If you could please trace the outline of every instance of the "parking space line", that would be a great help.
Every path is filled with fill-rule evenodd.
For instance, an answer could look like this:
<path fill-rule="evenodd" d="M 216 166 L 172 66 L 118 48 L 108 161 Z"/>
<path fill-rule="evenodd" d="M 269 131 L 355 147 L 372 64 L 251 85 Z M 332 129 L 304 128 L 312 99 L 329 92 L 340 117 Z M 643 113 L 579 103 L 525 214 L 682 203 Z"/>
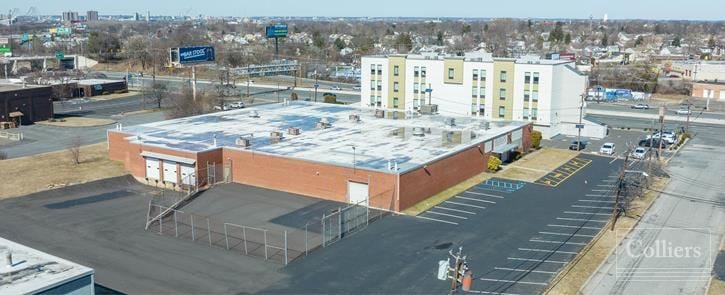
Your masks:
<path fill-rule="evenodd" d="M 611 178 L 617 178 L 620 176 L 616 175 L 609 175 L 606 177 Z"/>
<path fill-rule="evenodd" d="M 493 292 L 477 290 L 470 290 L 466 292 L 472 293 L 483 294 L 502 295 L 519 295 L 521 294 L 513 293 L 497 292 Z"/>
<path fill-rule="evenodd" d="M 572 228 L 582 229 L 599 230 L 601 229 L 597 227 L 583 226 L 567 225 L 551 224 L 547 224 L 547 226 L 552 227 Z"/>
<path fill-rule="evenodd" d="M 448 203 L 456 205 L 465 206 L 474 207 L 472 208 L 486 209 L 486 207 L 474 205 L 470 204 L 462 203 L 451 201 L 445 201 L 445 203 Z"/>
<path fill-rule="evenodd" d="M 575 255 L 579 253 L 577 252 L 566 251 L 556 250 L 549 250 L 541 249 L 523 248 L 518 248 L 518 250 L 523 251 L 539 252 L 548 253 L 555 253 L 566 254 Z"/>
<path fill-rule="evenodd" d="M 611 198 L 615 197 L 614 195 L 610 195 L 594 194 L 585 194 L 586 197 L 596 197 L 607 198 Z"/>
<path fill-rule="evenodd" d="M 610 179 L 606 179 L 602 180 L 602 182 L 611 183 L 613 183 L 617 181 L 618 180 Z"/>
<path fill-rule="evenodd" d="M 524 261 L 539 262 L 546 263 L 550 263 L 565 264 L 569 262 L 565 261 L 552 260 L 536 259 L 524 258 L 512 257 L 508 257 L 507 259 L 511 260 Z"/>
<path fill-rule="evenodd" d="M 466 191 L 463 193 L 467 193 L 479 195 L 490 197 L 503 199 L 505 197 L 501 196 L 493 195 L 484 193 L 474 192 Z"/>
<path fill-rule="evenodd" d="M 553 235 L 564 236 L 584 237 L 594 237 L 594 235 L 578 234 L 559 233 L 549 232 L 538 232 L 541 234 Z"/>
<path fill-rule="evenodd" d="M 479 280 L 489 281 L 498 282 L 512 283 L 521 284 L 529 284 L 540 285 L 544 286 L 548 284 L 544 283 L 533 282 L 523 281 L 519 281 L 507 280 L 493 279 L 483 278 L 479 278 Z"/>
<path fill-rule="evenodd" d="M 609 184 L 598 184 L 595 186 L 604 187 L 615 187 L 615 185 Z"/>
<path fill-rule="evenodd" d="M 453 218 L 464 219 L 464 220 L 469 218 L 465 217 L 450 214 L 437 212 L 429 210 L 424 213 L 429 213 L 438 215 L 451 217 Z"/>
<path fill-rule="evenodd" d="M 547 243 L 554 244 L 564 244 L 579 245 L 583 246 L 587 244 L 585 243 L 573 242 L 563 241 L 559 241 L 543 240 L 531 239 L 528 241 L 533 242 Z"/>
<path fill-rule="evenodd" d="M 437 206 L 433 208 L 440 209 L 457 212 L 462 213 L 464 213 L 474 215 L 477 213 L 473 212 L 462 210 L 450 208 L 439 206 Z"/>
<path fill-rule="evenodd" d="M 610 213 L 605 213 L 589 212 L 571 211 L 564 211 L 565 214 L 572 214 L 587 215 L 591 216 L 595 215 L 608 216 L 612 214 Z"/>
<path fill-rule="evenodd" d="M 458 223 L 449 221 L 442 220 L 428 217 L 424 217 L 424 216 L 417 215 L 416 218 L 419 218 L 433 221 L 445 223 L 456 225 L 458 225 Z"/>
<path fill-rule="evenodd" d="M 544 271 L 528 269 L 522 269 L 510 268 L 498 267 L 494 267 L 495 270 L 513 271 L 520 272 L 533 273 L 552 274 L 556 274 L 556 272 L 548 271 Z"/>
<path fill-rule="evenodd" d="M 590 191 L 597 192 L 609 192 L 613 190 L 609 189 L 593 189 Z"/>
<path fill-rule="evenodd" d="M 556 219 L 559 220 L 576 221 L 591 222 L 595 222 L 604 223 L 608 222 L 608 220 L 604 220 L 588 219 L 570 218 L 557 217 Z"/>
<path fill-rule="evenodd" d="M 497 202 L 487 200 L 483 200 L 479 199 L 471 198 L 460 196 L 456 196 L 456 198 L 458 198 L 468 200 L 482 202 L 486 203 L 490 203 L 494 204 Z"/>
<path fill-rule="evenodd" d="M 581 202 L 585 202 L 602 203 L 615 203 L 615 201 L 609 201 L 597 200 L 581 199 L 577 201 Z"/>
<path fill-rule="evenodd" d="M 611 209 L 611 207 L 594 206 L 582 205 L 571 205 L 571 207 L 577 208 L 581 208 L 598 209 Z"/>

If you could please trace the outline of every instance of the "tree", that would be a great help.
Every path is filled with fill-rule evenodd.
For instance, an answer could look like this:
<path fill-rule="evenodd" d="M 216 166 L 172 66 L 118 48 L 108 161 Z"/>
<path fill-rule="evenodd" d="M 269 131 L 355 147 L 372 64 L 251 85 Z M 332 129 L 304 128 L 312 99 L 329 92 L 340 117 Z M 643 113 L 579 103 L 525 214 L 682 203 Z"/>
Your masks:
<path fill-rule="evenodd" d="M 326 44 L 326 42 L 324 38 L 322 37 L 320 32 L 318 31 L 314 31 L 313 34 L 312 38 L 313 40 L 313 45 L 319 48 L 324 48 Z"/>
<path fill-rule="evenodd" d="M 713 49 L 716 47 L 716 42 L 713 36 L 711 36 L 708 41 L 708 48 Z"/>
<path fill-rule="evenodd" d="M 681 37 L 679 36 L 674 36 L 676 37 L 672 40 L 671 45 L 676 47 L 680 47 L 681 45 Z"/>
<path fill-rule="evenodd" d="M 169 97 L 169 91 L 166 84 L 159 83 L 155 83 L 149 86 L 145 90 L 149 99 L 153 101 L 157 104 L 157 108 L 161 108 L 163 100 Z"/>
<path fill-rule="evenodd" d="M 556 22 L 555 28 L 551 31 L 549 37 L 549 41 L 553 43 L 559 43 L 563 41 L 564 41 L 564 35 L 562 27 L 563 24 L 560 22 Z"/>
<path fill-rule="evenodd" d="M 143 70 L 145 70 L 147 66 L 151 64 L 152 54 L 151 56 L 150 50 L 151 50 L 147 39 L 141 36 L 134 36 L 129 38 L 126 44 L 125 49 L 126 54 L 128 58 L 136 63 L 140 63 Z"/>
<path fill-rule="evenodd" d="M 601 42 L 601 46 L 608 46 L 608 35 L 605 33 L 601 39 L 600 44 Z"/>
<path fill-rule="evenodd" d="M 571 34 L 568 32 L 567 32 L 564 39 L 564 43 L 568 45 L 571 43 L 572 39 Z"/>
<path fill-rule="evenodd" d="M 637 37 L 635 41 L 635 47 L 642 45 L 644 41 L 643 37 L 641 35 Z"/>
<path fill-rule="evenodd" d="M 91 32 L 88 39 L 88 51 L 102 58 L 106 62 L 113 57 L 115 57 L 115 54 L 119 51 L 121 47 L 119 39 L 107 32 Z"/>
<path fill-rule="evenodd" d="M 531 147 L 535 149 L 541 148 L 540 147 L 540 146 L 542 138 L 542 133 L 539 131 L 535 130 L 530 132 L 531 143 Z"/>
<path fill-rule="evenodd" d="M 79 136 L 72 137 L 69 142 L 67 148 L 68 149 L 70 158 L 73 164 L 77 165 L 80 164 L 80 148 L 82 144 L 82 142 Z"/>
<path fill-rule="evenodd" d="M 340 38 L 336 38 L 334 42 L 334 46 L 339 50 L 341 50 L 345 48 L 346 46 L 345 42 L 341 39 Z"/>
<path fill-rule="evenodd" d="M 437 33 L 436 44 L 440 46 L 442 46 L 444 43 L 444 35 L 442 31 L 438 31 Z"/>
<path fill-rule="evenodd" d="M 413 43 L 410 35 L 406 33 L 402 33 L 400 34 L 399 34 L 395 41 L 395 48 L 397 48 L 399 52 L 407 52 L 413 49 Z"/>
<path fill-rule="evenodd" d="M 462 28 L 462 35 L 465 34 L 470 33 L 471 31 L 471 25 L 467 24 L 464 24 Z"/>

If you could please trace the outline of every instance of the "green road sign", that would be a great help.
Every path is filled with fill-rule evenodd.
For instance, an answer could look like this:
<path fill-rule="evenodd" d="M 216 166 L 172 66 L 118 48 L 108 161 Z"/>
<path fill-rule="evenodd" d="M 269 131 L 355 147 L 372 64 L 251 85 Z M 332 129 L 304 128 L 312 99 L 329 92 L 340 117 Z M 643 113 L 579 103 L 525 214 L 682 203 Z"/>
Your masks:
<path fill-rule="evenodd" d="M 65 55 L 63 51 L 56 51 L 55 53 L 55 57 L 58 59 L 63 59 Z"/>

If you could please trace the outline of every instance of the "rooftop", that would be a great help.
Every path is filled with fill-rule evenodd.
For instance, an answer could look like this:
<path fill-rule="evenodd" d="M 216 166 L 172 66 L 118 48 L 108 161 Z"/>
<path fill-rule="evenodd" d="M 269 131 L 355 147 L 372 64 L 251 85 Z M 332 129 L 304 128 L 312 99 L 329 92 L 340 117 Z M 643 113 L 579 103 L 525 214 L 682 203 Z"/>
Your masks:
<path fill-rule="evenodd" d="M 398 119 L 392 119 L 392 111 L 385 114 L 386 118 L 376 118 L 374 109 L 343 105 L 296 101 L 287 103 L 270 104 L 247 109 L 228 111 L 170 120 L 123 128 L 133 142 L 191 152 L 200 152 L 222 147 L 345 166 L 354 166 L 379 171 L 388 171 L 388 160 L 398 164 L 399 172 L 410 170 L 525 126 L 527 122 L 488 122 L 478 118 L 456 117 L 454 126 L 450 124 L 451 117 L 435 115 L 420 115 L 409 112 L 397 112 Z M 271 140 L 272 131 L 282 132 L 284 138 L 276 143 Z M 236 142 L 241 136 L 252 143 L 248 148 L 238 146 Z M 300 135 L 289 135 L 286 130 L 291 127 L 299 128 Z M 324 117 L 330 125 L 323 129 L 316 127 Z M 360 121 L 350 120 L 350 115 L 358 115 Z M 258 116 L 252 116 L 252 112 L 257 112 Z"/>
<path fill-rule="evenodd" d="M 75 82 L 80 85 L 95 85 L 100 84 L 113 83 L 124 82 L 124 80 L 120 80 L 102 79 L 85 79 L 81 80 L 76 80 L 72 81 Z"/>
<path fill-rule="evenodd" d="M 0 264 L 0 294 L 26 294 L 37 293 L 55 285 L 61 283 L 92 274 L 94 271 L 90 268 L 69 261 L 2 238 L 0 238 L 0 253 L 2 260 L 2 264 Z M 12 254 L 13 265 L 9 266 L 5 265 L 5 256 L 8 251 Z"/>
<path fill-rule="evenodd" d="M 24 86 L 23 84 L 7 83 L 2 83 L 0 80 L 0 92 L 13 91 L 25 89 L 34 88 L 48 87 L 50 86 L 36 85 L 31 85 L 27 84 Z"/>

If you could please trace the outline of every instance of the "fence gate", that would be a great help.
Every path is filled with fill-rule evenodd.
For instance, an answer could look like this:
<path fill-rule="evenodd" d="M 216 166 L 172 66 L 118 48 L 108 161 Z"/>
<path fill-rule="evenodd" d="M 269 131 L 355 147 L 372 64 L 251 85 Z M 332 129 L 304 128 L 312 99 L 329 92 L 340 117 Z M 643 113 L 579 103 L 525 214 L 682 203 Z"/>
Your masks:
<path fill-rule="evenodd" d="M 212 163 L 214 162 L 210 163 L 207 163 L 207 167 L 208 183 L 211 184 L 215 184 L 216 182 L 216 163 Z"/>
<path fill-rule="evenodd" d="M 342 228 L 341 223 L 342 221 L 340 213 L 341 209 L 339 209 L 334 212 L 328 215 L 323 215 L 321 220 L 322 226 L 322 246 L 325 247 L 341 239 L 342 235 Z"/>
<path fill-rule="evenodd" d="M 366 228 L 369 222 L 370 213 L 370 209 L 368 206 L 357 204 L 353 204 L 337 210 L 328 215 L 323 215 L 321 222 L 322 222 L 322 246 L 325 247 L 340 240 L 347 235 Z"/>

